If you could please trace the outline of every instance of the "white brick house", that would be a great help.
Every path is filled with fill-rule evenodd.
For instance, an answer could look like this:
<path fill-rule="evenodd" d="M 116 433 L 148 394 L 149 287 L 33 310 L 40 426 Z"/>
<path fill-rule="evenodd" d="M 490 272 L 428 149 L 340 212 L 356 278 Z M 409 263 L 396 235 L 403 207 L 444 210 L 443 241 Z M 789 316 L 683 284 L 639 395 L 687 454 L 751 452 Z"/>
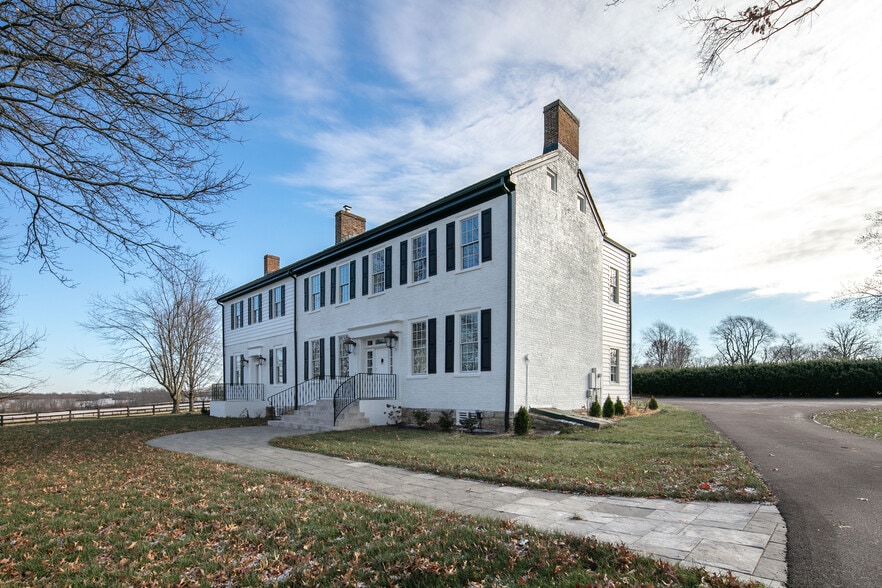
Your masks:
<path fill-rule="evenodd" d="M 225 383 L 214 390 L 213 416 L 259 415 L 271 402 L 277 414 L 337 396 L 339 412 L 348 399 L 357 401 L 345 411 L 361 412 L 363 423 L 386 424 L 385 407 L 391 403 L 407 409 L 452 410 L 459 416 L 480 411 L 484 427 L 506 429 L 519 406 L 573 409 L 586 406 L 594 396 L 630 399 L 631 300 L 630 285 L 632 252 L 609 238 L 578 164 L 579 121 L 559 100 L 545 107 L 545 144 L 543 154 L 365 232 L 365 221 L 346 207 L 336 214 L 336 245 L 282 268 L 277 257 L 265 256 L 263 276 L 217 297 L 223 311 Z"/>

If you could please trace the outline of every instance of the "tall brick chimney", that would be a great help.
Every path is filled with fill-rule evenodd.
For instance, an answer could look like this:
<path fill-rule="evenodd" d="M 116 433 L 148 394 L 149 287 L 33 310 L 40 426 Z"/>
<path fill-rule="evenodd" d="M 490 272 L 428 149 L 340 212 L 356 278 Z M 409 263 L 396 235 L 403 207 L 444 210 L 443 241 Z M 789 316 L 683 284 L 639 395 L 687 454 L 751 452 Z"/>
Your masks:
<path fill-rule="evenodd" d="M 280 270 L 280 258 L 277 256 L 268 254 L 264 256 L 264 274 L 266 274 Z"/>
<path fill-rule="evenodd" d="M 345 204 L 343 208 L 335 214 L 335 243 L 338 244 L 348 239 L 359 235 L 365 232 L 366 222 L 365 218 L 359 216 L 351 213 L 351 207 Z"/>
<path fill-rule="evenodd" d="M 562 147 L 566 149 L 578 160 L 579 156 L 579 120 L 559 99 L 544 108 L 544 154 Z"/>

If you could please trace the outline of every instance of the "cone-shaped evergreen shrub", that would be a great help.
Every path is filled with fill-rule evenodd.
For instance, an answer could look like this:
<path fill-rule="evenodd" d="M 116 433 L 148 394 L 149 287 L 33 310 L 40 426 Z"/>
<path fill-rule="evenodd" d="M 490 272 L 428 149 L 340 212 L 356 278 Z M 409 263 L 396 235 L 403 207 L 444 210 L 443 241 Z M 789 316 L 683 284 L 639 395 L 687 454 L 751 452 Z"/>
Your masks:
<path fill-rule="evenodd" d="M 514 419 L 514 430 L 515 434 L 520 436 L 529 434 L 531 426 L 531 418 L 527 409 L 522 406 L 517 412 Z"/>
<path fill-rule="evenodd" d="M 648 404 L 648 408 L 651 410 L 657 410 L 658 408 L 658 403 L 654 396 L 651 396 L 649 401 Z"/>
<path fill-rule="evenodd" d="M 614 405 L 614 414 L 617 416 L 625 416 L 625 408 L 619 396 L 617 399 Z"/>
<path fill-rule="evenodd" d="M 608 419 L 613 417 L 614 413 L 614 404 L 610 397 L 607 397 L 603 405 L 602 412 L 602 417 Z"/>
<path fill-rule="evenodd" d="M 598 418 L 601 417 L 602 411 L 599 401 L 595 399 L 591 404 L 589 408 L 589 416 Z"/>

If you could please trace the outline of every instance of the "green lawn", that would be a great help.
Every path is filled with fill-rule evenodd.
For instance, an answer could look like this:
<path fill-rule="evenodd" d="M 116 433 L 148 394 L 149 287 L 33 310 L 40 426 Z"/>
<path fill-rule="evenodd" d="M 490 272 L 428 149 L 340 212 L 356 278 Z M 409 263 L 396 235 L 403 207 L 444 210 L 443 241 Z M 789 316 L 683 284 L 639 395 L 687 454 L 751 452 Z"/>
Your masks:
<path fill-rule="evenodd" d="M 818 422 L 836 429 L 876 439 L 882 439 L 882 410 L 876 409 L 859 409 L 821 413 L 816 416 Z"/>
<path fill-rule="evenodd" d="M 146 447 L 145 441 L 163 434 L 254 423 L 192 415 L 113 419 L 0 429 L 0 585 L 57 586 L 227 586 L 288 584 L 312 586 L 651 586 L 740 586 L 736 581 L 639 557 L 626 550 L 587 539 L 541 533 L 506 522 L 455 515 L 411 505 L 400 504 L 303 480 Z"/>
<path fill-rule="evenodd" d="M 275 439 L 273 443 L 277 446 L 451 476 L 477 479 L 509 485 L 593 494 L 731 501 L 752 501 L 774 499 L 767 487 L 730 442 L 708 427 L 700 414 L 673 407 L 665 407 L 653 415 L 620 420 L 616 426 L 599 430 L 573 427 L 555 436 L 485 436 L 387 427 Z"/>

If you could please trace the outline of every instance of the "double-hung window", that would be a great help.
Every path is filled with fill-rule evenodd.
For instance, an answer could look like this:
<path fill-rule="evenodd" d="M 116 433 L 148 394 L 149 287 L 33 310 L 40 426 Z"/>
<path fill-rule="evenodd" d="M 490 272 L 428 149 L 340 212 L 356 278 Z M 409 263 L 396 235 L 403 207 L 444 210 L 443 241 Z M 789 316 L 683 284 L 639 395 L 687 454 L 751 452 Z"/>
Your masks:
<path fill-rule="evenodd" d="M 427 279 L 428 273 L 428 254 L 427 233 L 411 238 L 412 260 L 412 282 L 415 283 Z"/>
<path fill-rule="evenodd" d="M 350 374 L 349 354 L 345 344 L 346 338 L 345 336 L 337 337 L 339 347 L 338 348 L 338 353 L 339 363 L 338 370 L 340 378 L 348 378 Z"/>
<path fill-rule="evenodd" d="M 251 314 L 249 318 L 249 324 L 254 324 L 258 323 L 262 321 L 262 294 L 258 294 L 251 297 L 249 306 Z"/>
<path fill-rule="evenodd" d="M 427 374 L 427 341 L 427 321 L 412 322 L 411 343 L 411 370 L 412 374 L 417 375 Z"/>
<path fill-rule="evenodd" d="M 232 305 L 232 329 L 241 328 L 244 326 L 244 301 L 238 301 Z"/>
<path fill-rule="evenodd" d="M 348 302 L 350 299 L 350 280 L 353 278 L 350 275 L 350 265 L 347 263 L 338 267 L 338 281 L 339 279 L 338 287 L 338 301 L 340 304 Z"/>
<path fill-rule="evenodd" d="M 287 359 L 286 348 L 281 347 L 273 350 L 274 356 L 274 375 L 276 384 L 282 384 L 286 383 L 286 376 L 287 372 L 286 359 Z"/>
<path fill-rule="evenodd" d="M 384 251 L 380 250 L 371 254 L 371 293 L 373 294 L 382 293 L 385 289 L 386 260 Z"/>
<path fill-rule="evenodd" d="M 619 349 L 610 349 L 610 383 L 619 383 Z"/>
<path fill-rule="evenodd" d="M 232 384 L 237 385 L 244 384 L 244 375 L 245 363 L 246 363 L 244 355 L 241 354 L 237 355 L 231 356 L 231 374 Z"/>
<path fill-rule="evenodd" d="M 479 368 L 479 312 L 471 312 L 460 315 L 460 372 L 477 372 Z"/>
<path fill-rule="evenodd" d="M 321 274 L 316 274 L 310 278 L 310 282 L 311 310 L 318 310 L 321 306 L 323 296 Z"/>
<path fill-rule="evenodd" d="M 480 215 L 475 215 L 464 220 L 460 221 L 461 237 L 461 251 L 462 269 L 466 269 L 478 266 L 480 262 Z"/>
<path fill-rule="evenodd" d="M 279 317 L 285 315 L 284 300 L 284 286 L 278 286 L 271 289 L 269 293 L 270 297 L 269 312 L 269 318 Z"/>
<path fill-rule="evenodd" d="M 310 342 L 311 350 L 310 348 L 311 364 L 311 379 L 319 379 L 323 376 L 321 367 L 322 353 L 322 339 L 317 339 Z"/>
<path fill-rule="evenodd" d="M 611 267 L 609 277 L 610 299 L 612 303 L 618 304 L 620 300 L 619 277 L 619 270 Z"/>

